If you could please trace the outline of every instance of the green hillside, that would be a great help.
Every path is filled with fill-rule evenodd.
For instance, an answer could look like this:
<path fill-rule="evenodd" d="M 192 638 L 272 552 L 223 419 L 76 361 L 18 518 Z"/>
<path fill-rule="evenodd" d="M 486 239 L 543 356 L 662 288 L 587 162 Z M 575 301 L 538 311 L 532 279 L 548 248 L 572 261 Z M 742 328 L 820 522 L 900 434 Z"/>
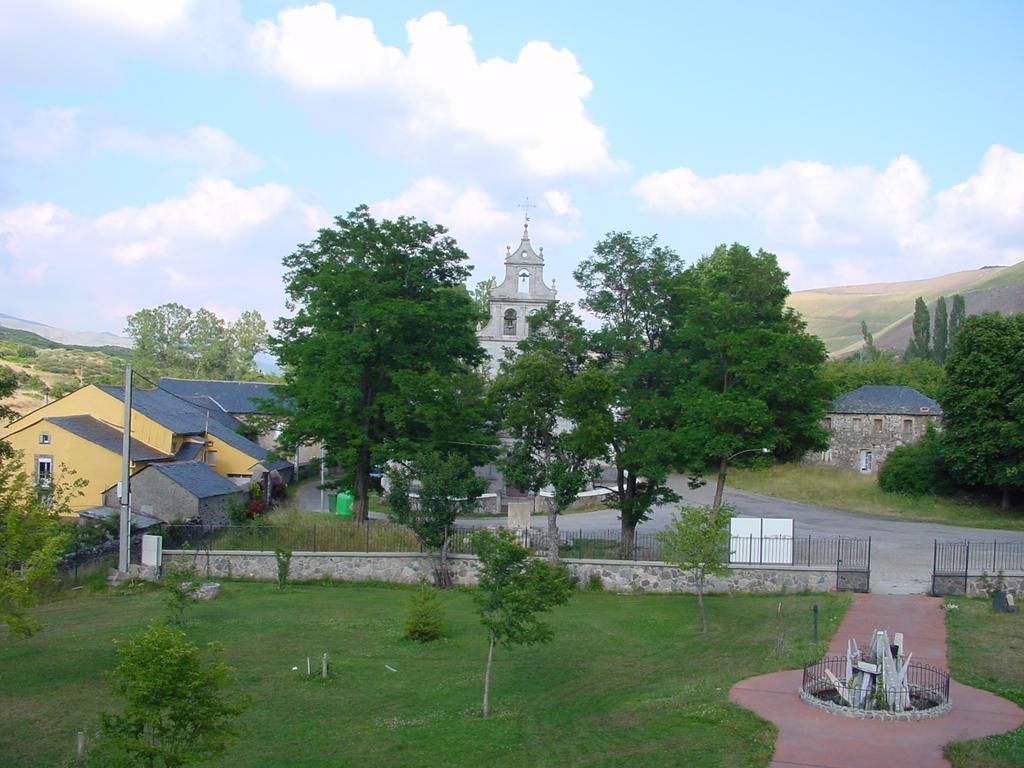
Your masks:
<path fill-rule="evenodd" d="M 862 343 L 861 322 L 866 322 L 875 339 L 876 345 L 902 350 L 906 345 L 915 299 L 920 296 L 932 307 L 939 296 L 949 297 L 957 293 L 964 294 L 969 315 L 993 310 L 1011 314 L 1024 311 L 1024 262 L 1010 267 L 990 267 L 953 273 L 924 280 L 832 287 L 795 292 L 790 296 L 789 305 L 801 313 L 810 331 L 822 338 L 831 354 L 842 355 L 854 351 Z"/>

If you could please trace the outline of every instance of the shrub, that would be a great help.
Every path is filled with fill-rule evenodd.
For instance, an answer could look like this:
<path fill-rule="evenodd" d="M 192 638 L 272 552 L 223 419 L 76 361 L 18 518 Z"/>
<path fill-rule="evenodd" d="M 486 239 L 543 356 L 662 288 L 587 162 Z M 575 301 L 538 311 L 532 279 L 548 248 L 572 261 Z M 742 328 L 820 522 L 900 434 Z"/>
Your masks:
<path fill-rule="evenodd" d="M 437 589 L 431 586 L 425 581 L 421 581 L 420 585 L 413 594 L 408 615 L 405 624 L 405 638 L 421 642 L 429 642 L 439 639 L 443 634 L 445 621 L 443 608 L 439 602 Z"/>
<path fill-rule="evenodd" d="M 229 520 L 232 525 L 241 525 L 245 523 L 248 518 L 247 510 L 247 506 L 243 503 L 241 499 L 236 496 L 229 499 L 226 505 L 226 510 Z"/>
<path fill-rule="evenodd" d="M 292 551 L 284 549 L 277 548 L 274 550 L 277 568 L 277 585 L 279 590 L 283 589 L 288 580 L 292 555 Z"/>
<path fill-rule="evenodd" d="M 177 563 L 165 568 L 161 580 L 161 585 L 165 592 L 165 602 L 177 624 L 181 625 L 185 623 L 184 614 L 186 605 L 195 600 L 195 595 L 200 585 L 198 574 L 193 564 Z"/>
<path fill-rule="evenodd" d="M 271 498 L 275 501 L 282 501 L 286 499 L 288 494 L 286 484 L 280 480 L 274 480 L 271 487 Z"/>
<path fill-rule="evenodd" d="M 880 488 L 887 492 L 916 496 L 932 494 L 948 494 L 954 491 L 956 486 L 950 475 L 942 455 L 941 434 L 930 424 L 925 435 L 915 443 L 899 447 L 892 451 L 880 469 L 878 479 Z"/>
<path fill-rule="evenodd" d="M 29 345 L 25 344 L 21 344 L 16 347 L 16 355 L 21 358 L 35 358 L 37 355 L 37 351 Z"/>
<path fill-rule="evenodd" d="M 587 580 L 586 589 L 591 592 L 600 592 L 604 591 L 604 586 L 600 574 L 595 573 L 591 573 Z"/>
<path fill-rule="evenodd" d="M 260 499 L 250 499 L 246 508 L 246 517 L 252 519 L 261 515 L 262 515 L 265 509 L 265 503 Z"/>

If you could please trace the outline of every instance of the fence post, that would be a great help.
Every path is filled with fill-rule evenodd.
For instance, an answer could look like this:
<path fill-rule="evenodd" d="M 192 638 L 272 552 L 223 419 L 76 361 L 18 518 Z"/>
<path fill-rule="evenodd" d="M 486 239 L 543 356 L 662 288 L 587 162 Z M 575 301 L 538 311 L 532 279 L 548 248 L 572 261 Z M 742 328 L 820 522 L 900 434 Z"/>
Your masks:
<path fill-rule="evenodd" d="M 997 554 L 998 540 L 994 538 L 993 547 L 993 561 L 992 570 L 995 574 L 997 570 L 996 566 L 997 564 Z"/>
<path fill-rule="evenodd" d="M 808 536 L 807 560 L 807 566 L 809 567 L 811 566 L 811 562 L 812 556 L 811 558 L 812 538 L 810 534 Z"/>
<path fill-rule="evenodd" d="M 970 557 L 970 540 L 966 540 L 964 567 L 964 595 L 967 596 L 967 587 Z"/>
<path fill-rule="evenodd" d="M 363 524 L 365 531 L 365 547 L 364 552 L 369 553 L 369 519 L 367 519 Z"/>
<path fill-rule="evenodd" d="M 315 522 L 313 526 L 313 531 L 312 550 L 314 553 L 317 552 L 317 525 Z"/>

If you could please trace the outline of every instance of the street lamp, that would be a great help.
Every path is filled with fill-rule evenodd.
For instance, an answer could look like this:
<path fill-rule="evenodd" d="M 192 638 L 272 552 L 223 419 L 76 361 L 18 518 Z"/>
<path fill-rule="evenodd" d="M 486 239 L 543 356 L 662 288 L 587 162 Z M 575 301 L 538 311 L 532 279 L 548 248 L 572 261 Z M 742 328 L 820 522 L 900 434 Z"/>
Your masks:
<path fill-rule="evenodd" d="M 730 462 L 737 457 L 746 453 L 756 452 L 764 454 L 768 454 L 771 452 L 769 448 L 765 447 L 755 448 L 745 449 L 737 452 L 728 457 L 722 459 L 720 463 L 716 488 L 712 508 L 718 509 L 721 505 L 727 468 Z"/>

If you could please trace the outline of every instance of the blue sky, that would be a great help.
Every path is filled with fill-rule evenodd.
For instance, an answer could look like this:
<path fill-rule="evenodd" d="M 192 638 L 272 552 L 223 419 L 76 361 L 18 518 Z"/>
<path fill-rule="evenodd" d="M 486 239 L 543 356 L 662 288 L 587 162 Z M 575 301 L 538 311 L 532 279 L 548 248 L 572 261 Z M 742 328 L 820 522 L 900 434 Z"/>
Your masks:
<path fill-rule="evenodd" d="M 39 0 L 4 10 L 0 25 L 0 312 L 71 328 L 121 331 L 127 313 L 167 301 L 209 307 L 229 319 L 252 307 L 271 319 L 284 312 L 280 259 L 333 218 L 366 201 L 380 216 L 413 215 L 448 225 L 476 266 L 474 281 L 499 273 L 505 245 L 519 240 L 522 199 L 531 197 L 533 244 L 542 245 L 562 298 L 577 297 L 571 270 L 606 231 L 656 233 L 688 261 L 729 240 L 777 252 L 794 288 L 917 278 L 1024 258 L 1024 58 L 1019 49 L 1024 3 L 877 3 L 420 3 L 133 2 L 129 0 Z"/>

